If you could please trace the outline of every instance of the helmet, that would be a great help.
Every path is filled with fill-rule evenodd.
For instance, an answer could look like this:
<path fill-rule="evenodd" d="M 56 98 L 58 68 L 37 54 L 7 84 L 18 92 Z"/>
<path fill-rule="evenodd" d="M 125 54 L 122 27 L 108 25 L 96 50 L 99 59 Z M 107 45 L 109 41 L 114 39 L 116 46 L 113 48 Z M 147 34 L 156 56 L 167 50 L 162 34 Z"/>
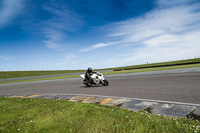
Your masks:
<path fill-rule="evenodd" d="M 92 68 L 90 66 L 88 69 L 89 74 L 90 73 L 92 72 Z"/>

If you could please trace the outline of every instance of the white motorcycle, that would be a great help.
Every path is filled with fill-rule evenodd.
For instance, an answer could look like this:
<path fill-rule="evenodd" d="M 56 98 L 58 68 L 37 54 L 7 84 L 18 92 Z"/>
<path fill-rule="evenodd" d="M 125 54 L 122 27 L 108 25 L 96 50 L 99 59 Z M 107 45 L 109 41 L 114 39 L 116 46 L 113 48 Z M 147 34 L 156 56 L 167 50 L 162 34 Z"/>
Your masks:
<path fill-rule="evenodd" d="M 104 77 L 102 73 L 96 72 L 92 74 L 91 77 L 92 81 L 91 82 L 93 83 L 89 83 L 85 78 L 85 74 L 81 74 L 80 77 L 82 77 L 84 79 L 83 82 L 87 87 L 90 87 L 92 85 L 98 85 L 102 84 L 104 86 L 108 86 L 109 83 L 108 82 Z"/>

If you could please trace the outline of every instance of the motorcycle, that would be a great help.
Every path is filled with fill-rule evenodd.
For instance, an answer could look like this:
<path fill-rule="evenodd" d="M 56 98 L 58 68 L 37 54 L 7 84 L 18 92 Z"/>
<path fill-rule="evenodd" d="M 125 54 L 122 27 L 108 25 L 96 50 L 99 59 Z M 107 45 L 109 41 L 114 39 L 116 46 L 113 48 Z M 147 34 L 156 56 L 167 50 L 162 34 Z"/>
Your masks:
<path fill-rule="evenodd" d="M 83 80 L 84 85 L 87 85 L 85 86 L 90 87 L 92 85 L 98 85 L 102 84 L 104 86 L 108 86 L 109 82 L 105 79 L 102 73 L 96 72 L 92 74 L 91 77 L 92 80 L 90 84 L 85 78 L 85 74 L 81 74 L 80 77 L 81 77 L 85 80 Z"/>

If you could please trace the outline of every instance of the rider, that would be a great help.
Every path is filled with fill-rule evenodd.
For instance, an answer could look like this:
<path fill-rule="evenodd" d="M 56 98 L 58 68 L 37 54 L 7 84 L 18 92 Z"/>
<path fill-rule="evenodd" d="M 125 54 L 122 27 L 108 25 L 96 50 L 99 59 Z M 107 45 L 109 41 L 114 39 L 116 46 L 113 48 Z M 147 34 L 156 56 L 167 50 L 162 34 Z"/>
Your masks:
<path fill-rule="evenodd" d="M 92 81 L 91 75 L 94 73 L 95 73 L 97 72 L 93 72 L 91 67 L 89 67 L 85 74 L 85 78 L 91 85 Z"/>

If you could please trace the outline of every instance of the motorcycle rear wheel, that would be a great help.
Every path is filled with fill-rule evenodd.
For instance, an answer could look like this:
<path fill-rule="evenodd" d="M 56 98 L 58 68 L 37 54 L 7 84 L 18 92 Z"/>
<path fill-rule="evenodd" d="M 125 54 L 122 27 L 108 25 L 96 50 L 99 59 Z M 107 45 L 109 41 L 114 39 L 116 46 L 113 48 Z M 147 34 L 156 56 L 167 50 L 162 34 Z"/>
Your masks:
<path fill-rule="evenodd" d="M 83 83 L 85 85 L 87 85 L 87 82 L 84 78 Z"/>

